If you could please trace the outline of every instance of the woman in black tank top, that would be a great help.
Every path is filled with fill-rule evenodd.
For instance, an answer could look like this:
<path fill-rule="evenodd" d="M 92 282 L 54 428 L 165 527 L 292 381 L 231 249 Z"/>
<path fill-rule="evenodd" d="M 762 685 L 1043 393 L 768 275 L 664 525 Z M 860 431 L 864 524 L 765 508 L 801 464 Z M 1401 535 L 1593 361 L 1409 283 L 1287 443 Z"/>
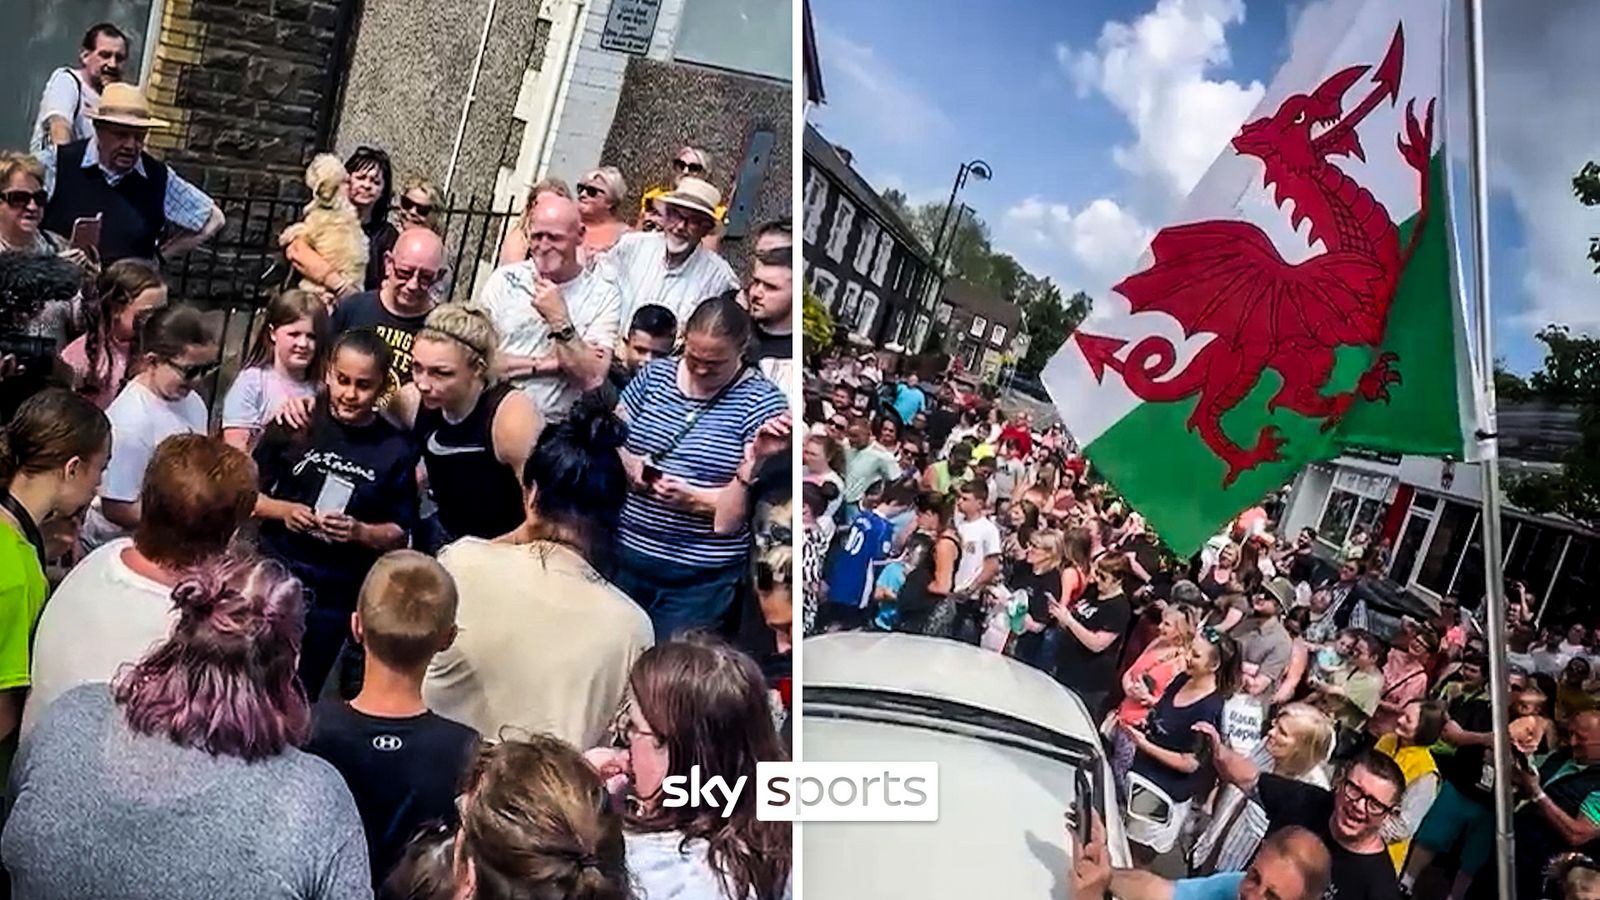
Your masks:
<path fill-rule="evenodd" d="M 906 574 L 905 581 L 896 599 L 897 614 L 892 626 L 895 631 L 925 634 L 944 631 L 951 623 L 945 621 L 953 611 L 951 604 L 945 603 L 954 584 L 954 574 L 959 566 L 962 545 L 959 535 L 953 527 L 953 500 L 936 492 L 924 491 L 915 502 L 917 531 L 908 542 L 908 557 L 914 558 L 916 563 Z M 948 557 L 948 571 L 940 561 L 941 548 L 950 548 L 943 554 Z M 912 552 L 912 545 L 920 545 L 920 552 Z"/>
<path fill-rule="evenodd" d="M 419 444 L 442 535 L 435 535 L 430 550 L 461 537 L 495 539 L 516 530 L 526 518 L 521 472 L 537 438 L 541 422 L 531 400 L 508 384 L 492 384 L 493 356 L 499 339 L 485 312 L 452 303 L 435 309 L 413 342 L 413 382 L 401 392 L 402 415 Z"/>

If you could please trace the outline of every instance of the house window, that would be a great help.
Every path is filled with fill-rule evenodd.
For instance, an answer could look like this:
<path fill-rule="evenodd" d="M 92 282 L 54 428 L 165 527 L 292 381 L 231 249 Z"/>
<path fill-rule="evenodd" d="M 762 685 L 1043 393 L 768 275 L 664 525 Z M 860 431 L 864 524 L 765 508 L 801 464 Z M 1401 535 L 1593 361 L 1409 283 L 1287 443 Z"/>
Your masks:
<path fill-rule="evenodd" d="M 77 65 L 82 35 L 90 26 L 103 21 L 115 22 L 128 36 L 129 59 L 122 69 L 124 81 L 141 82 L 156 41 L 153 35 L 146 46 L 145 34 L 159 24 L 159 10 L 153 0 L 75 0 L 68 2 L 6 3 L 7 27 L 0 39 L 0 72 L 9 86 L 0 102 L 0 147 L 24 149 L 30 146 L 42 88 L 56 68 Z"/>
<path fill-rule="evenodd" d="M 1449 593 L 1464 553 L 1476 529 L 1480 512 L 1475 508 L 1455 501 L 1445 501 L 1439 513 L 1439 520 L 1416 578 L 1418 584 L 1438 595 Z"/>
<path fill-rule="evenodd" d="M 855 271 L 864 276 L 869 276 L 872 270 L 874 254 L 882 229 L 876 220 L 869 218 L 863 219 L 860 241 L 857 246 L 853 262 Z"/>
<path fill-rule="evenodd" d="M 907 348 L 907 352 L 914 354 L 923 352 L 930 323 L 927 315 L 918 315 L 913 326 L 910 343 Z"/>
<path fill-rule="evenodd" d="M 1379 530 L 1389 505 L 1382 501 L 1333 487 L 1329 493 L 1318 528 L 1318 538 L 1341 548 L 1358 529 L 1363 530 L 1370 538 Z"/>
<path fill-rule="evenodd" d="M 879 297 L 871 291 L 867 291 L 863 295 L 859 313 L 856 319 L 855 332 L 864 337 L 871 337 L 876 322 L 879 305 Z"/>
<path fill-rule="evenodd" d="M 805 218 L 803 239 L 805 244 L 815 244 L 818 238 L 828 197 L 827 181 L 818 168 L 810 168 L 808 173 L 804 204 Z"/>
<path fill-rule="evenodd" d="M 860 303 L 861 287 L 859 283 L 853 281 L 846 283 L 841 304 L 838 313 L 838 320 L 842 323 L 848 322 L 853 323 L 856 319 L 856 314 Z"/>
<path fill-rule="evenodd" d="M 969 336 L 977 339 L 981 341 L 983 337 L 988 324 L 987 320 L 982 316 L 974 315 L 969 330 Z"/>
<path fill-rule="evenodd" d="M 1007 331 L 1004 326 L 996 324 L 993 329 L 991 335 L 991 342 L 994 347 L 1003 347 Z"/>
<path fill-rule="evenodd" d="M 854 220 L 856 209 L 851 201 L 841 194 L 837 202 L 826 249 L 827 256 L 836 262 L 843 262 L 846 249 Z"/>
<path fill-rule="evenodd" d="M 887 282 L 888 271 L 895 244 L 890 233 L 885 231 L 879 243 L 872 271 L 873 282 L 881 286 L 892 286 L 892 282 Z"/>
<path fill-rule="evenodd" d="M 788 0 L 685 0 L 673 50 L 674 59 L 786 81 L 791 79 L 792 62 L 793 6 Z"/>
<path fill-rule="evenodd" d="M 812 289 L 817 298 L 821 301 L 825 308 L 832 310 L 837 290 L 838 280 L 832 273 L 819 267 L 813 267 L 811 278 Z"/>

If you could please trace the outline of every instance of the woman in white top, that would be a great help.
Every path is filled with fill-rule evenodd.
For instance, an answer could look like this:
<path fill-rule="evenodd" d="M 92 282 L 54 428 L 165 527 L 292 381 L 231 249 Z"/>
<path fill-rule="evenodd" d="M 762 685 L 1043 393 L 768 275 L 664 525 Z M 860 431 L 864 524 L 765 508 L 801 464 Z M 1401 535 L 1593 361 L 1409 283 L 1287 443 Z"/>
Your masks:
<path fill-rule="evenodd" d="M 208 409 L 194 388 L 217 370 L 218 341 L 198 309 L 184 305 L 159 307 L 141 321 L 128 359 L 132 376 L 105 412 L 113 427 L 112 451 L 97 503 L 89 511 L 82 534 L 83 545 L 91 549 L 132 531 L 141 517 L 138 500 L 145 469 L 158 444 L 171 435 L 188 433 L 205 434 L 208 429 Z"/>
<path fill-rule="evenodd" d="M 223 401 L 222 438 L 231 445 L 250 453 L 264 426 L 286 399 L 315 396 L 322 379 L 331 338 L 327 307 L 317 296 L 305 291 L 289 289 L 269 302 L 248 356 Z"/>
<path fill-rule="evenodd" d="M 669 807 L 663 803 L 663 782 L 672 775 L 686 780 L 695 768 L 703 779 L 720 777 L 731 783 L 747 775 L 753 782 L 758 762 L 783 760 L 787 757 L 776 733 L 761 672 L 754 660 L 727 645 L 691 637 L 657 645 L 641 657 L 630 678 L 632 698 L 619 734 L 627 750 L 603 748 L 589 751 L 588 759 L 615 790 L 626 790 L 631 808 L 626 817 L 627 862 L 642 897 L 684 900 L 778 900 L 792 896 L 792 828 L 790 823 L 758 820 L 754 790 L 742 791 L 726 819 L 720 809 L 691 805 Z"/>
<path fill-rule="evenodd" d="M 1308 704 L 1291 702 L 1279 712 L 1265 738 L 1252 757 L 1259 770 L 1325 788 L 1329 786 L 1325 765 L 1333 745 L 1333 722 L 1328 716 Z M 1250 862 L 1267 830 L 1268 821 L 1264 808 L 1233 785 L 1222 784 L 1214 801 L 1212 817 L 1189 856 L 1193 871 L 1206 873 L 1240 871 Z"/>

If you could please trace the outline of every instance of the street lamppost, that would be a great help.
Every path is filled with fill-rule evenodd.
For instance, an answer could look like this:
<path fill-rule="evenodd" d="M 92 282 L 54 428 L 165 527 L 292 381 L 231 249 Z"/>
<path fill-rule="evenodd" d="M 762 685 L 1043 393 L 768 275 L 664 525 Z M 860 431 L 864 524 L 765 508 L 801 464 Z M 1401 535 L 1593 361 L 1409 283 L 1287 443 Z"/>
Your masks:
<path fill-rule="evenodd" d="M 945 232 L 955 207 L 956 197 L 965 184 L 969 175 L 984 181 L 992 180 L 993 175 L 992 168 L 980 158 L 960 165 L 952 191 L 942 218 L 934 253 L 936 264 L 941 261 L 941 250 L 946 243 Z M 953 234 L 949 242 L 954 241 Z M 941 264 L 941 278 L 943 273 Z"/>

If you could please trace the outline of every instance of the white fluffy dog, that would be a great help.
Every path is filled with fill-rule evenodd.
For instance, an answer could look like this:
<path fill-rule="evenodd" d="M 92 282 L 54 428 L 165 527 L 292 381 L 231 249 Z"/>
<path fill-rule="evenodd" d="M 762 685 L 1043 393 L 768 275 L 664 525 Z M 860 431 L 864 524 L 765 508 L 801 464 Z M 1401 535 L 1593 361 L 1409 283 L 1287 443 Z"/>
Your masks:
<path fill-rule="evenodd" d="M 306 183 L 312 192 L 312 201 L 306 206 L 303 220 L 287 227 L 280 237 L 281 244 L 286 247 L 298 239 L 303 239 L 313 251 L 334 269 L 346 284 L 358 290 L 364 285 L 368 254 L 368 240 L 347 191 L 349 175 L 341 161 L 331 154 L 319 154 L 311 162 L 306 171 Z M 300 289 L 321 294 L 331 302 L 336 298 L 328 287 L 302 277 Z"/>

